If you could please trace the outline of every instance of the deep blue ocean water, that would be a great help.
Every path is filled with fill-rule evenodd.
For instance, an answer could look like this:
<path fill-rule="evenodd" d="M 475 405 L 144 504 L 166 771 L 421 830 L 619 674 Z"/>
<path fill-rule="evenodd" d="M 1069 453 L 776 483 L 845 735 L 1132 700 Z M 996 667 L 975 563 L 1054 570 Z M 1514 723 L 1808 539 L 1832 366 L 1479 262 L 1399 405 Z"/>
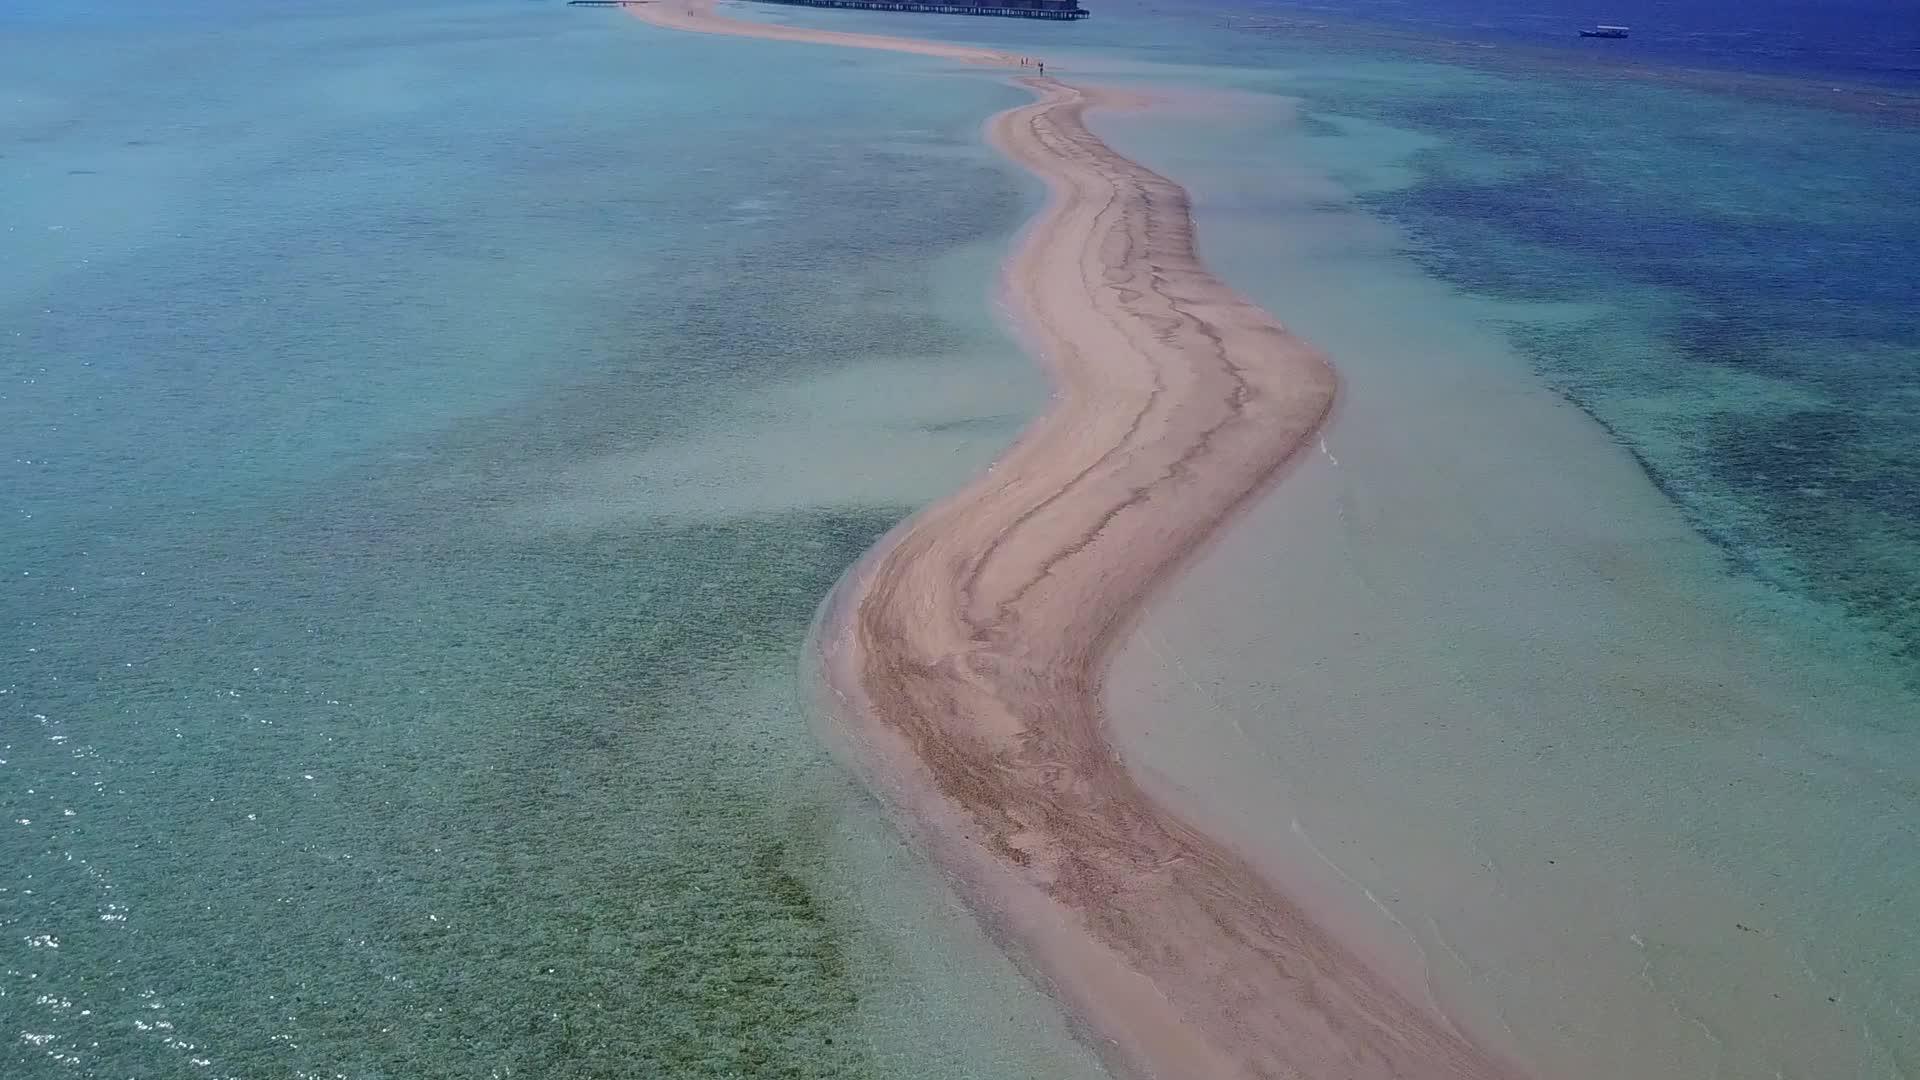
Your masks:
<path fill-rule="evenodd" d="M 1430 40 L 1553 47 L 1565 50 L 1564 56 L 1621 64 L 1650 63 L 1667 67 L 1706 67 L 1738 72 L 1783 74 L 1905 86 L 1920 84 L 1920 19 L 1906 0 L 1770 0 L 1756 3 L 1678 2 L 1671 0 L 1559 0 L 1522 4 L 1482 0 L 1230 0 L 1206 5 L 1225 12 L 1331 19 L 1341 24 L 1400 29 Z M 1601 23 L 1631 27 L 1632 35 L 1626 40 L 1576 40 L 1577 30 Z"/>
<path fill-rule="evenodd" d="M 1920 210 L 1899 195 L 1920 146 L 1915 128 L 1796 105 L 1754 106 L 1733 95 L 1674 95 L 1657 80 L 1586 78 L 1520 95 L 1511 73 L 1409 96 L 1331 84 L 1315 103 L 1329 114 L 1358 114 L 1445 138 L 1416 162 L 1416 183 L 1365 197 L 1366 204 L 1408 229 L 1411 257 L 1466 290 L 1492 298 L 1609 305 L 1586 320 L 1552 325 L 1515 325 L 1511 333 L 1551 381 L 1610 427 L 1739 565 L 1782 587 L 1839 605 L 1877 634 L 1913 675 L 1920 669 L 1920 437 L 1910 419 L 1920 392 L 1920 275 L 1910 254 L 1920 239 Z"/>
<path fill-rule="evenodd" d="M 1360 116 L 1439 137 L 1440 143 L 1416 159 L 1414 183 L 1365 196 L 1368 206 L 1407 229 L 1412 258 L 1468 291 L 1491 298 L 1609 305 L 1589 320 L 1511 330 L 1548 379 L 1606 424 L 1741 567 L 1782 588 L 1847 610 L 1913 678 L 1920 677 L 1920 436 L 1910 417 L 1920 396 L 1919 211 L 1902 193 L 1920 150 L 1920 128 L 1906 115 L 1823 108 L 1815 78 L 1911 78 L 1914 20 L 1885 5 L 1819 13 L 1805 6 L 1766 9 L 1768 31 L 1752 40 L 1678 43 L 1662 62 L 1784 71 L 1778 38 L 1796 40 L 1797 99 L 1742 95 L 1738 86 L 1694 93 L 1658 67 L 1542 73 L 1553 53 L 1480 60 L 1481 78 L 1424 86 L 1419 94 L 1331 79 L 1310 100 L 1312 111 Z M 1472 24 L 1492 40 L 1515 33 L 1513 20 Z M 1711 9 L 1695 7 L 1663 16 L 1705 26 Z"/>

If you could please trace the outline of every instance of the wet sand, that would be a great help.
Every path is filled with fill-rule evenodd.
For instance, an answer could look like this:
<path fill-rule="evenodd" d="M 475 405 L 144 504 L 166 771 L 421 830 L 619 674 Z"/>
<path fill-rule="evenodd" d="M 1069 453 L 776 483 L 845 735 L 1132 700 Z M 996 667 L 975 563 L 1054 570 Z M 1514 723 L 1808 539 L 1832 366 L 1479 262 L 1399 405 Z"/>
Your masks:
<path fill-rule="evenodd" d="M 1242 857 L 1177 818 L 1141 788 L 1111 745 L 1100 714 L 1106 661 L 1150 593 L 1287 465 L 1330 413 L 1337 381 L 1323 357 L 1206 271 L 1197 254 L 1186 192 L 1112 150 L 1085 127 L 1087 109 L 1115 102 L 1060 80 L 1024 77 L 1039 100 L 990 120 L 993 145 L 1047 181 L 1053 195 L 1006 268 L 1006 300 L 1057 388 L 1048 410 L 984 476 L 899 528 L 844 581 L 825 612 L 819 639 L 835 719 L 856 763 L 1004 943 L 1071 1010 L 1117 1071 L 1146 1076 L 1495 1077 L 1516 1072 L 1420 1000 L 1415 989 L 1369 967 Z M 976 63 L 1018 65 L 1011 54 L 868 35 L 763 26 L 713 15 L 710 0 L 668 0 L 628 10 L 663 27 L 927 54 Z"/>

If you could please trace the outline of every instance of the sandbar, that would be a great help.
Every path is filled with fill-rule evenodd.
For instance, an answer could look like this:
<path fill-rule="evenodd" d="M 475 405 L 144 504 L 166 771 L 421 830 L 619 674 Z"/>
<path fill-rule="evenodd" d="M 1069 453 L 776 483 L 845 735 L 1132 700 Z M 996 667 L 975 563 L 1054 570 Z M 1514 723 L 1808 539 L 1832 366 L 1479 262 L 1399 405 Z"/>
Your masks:
<path fill-rule="evenodd" d="M 1065 1006 L 1116 1073 L 1160 1077 L 1518 1077 L 1517 1069 L 1319 927 L 1301 906 L 1226 845 L 1186 823 L 1142 789 L 1110 742 L 1101 717 L 1104 666 L 1144 603 L 1210 536 L 1277 478 L 1330 414 L 1339 384 L 1325 357 L 1211 274 L 1200 260 L 1186 191 L 1113 150 L 1086 126 L 1087 111 L 1119 99 L 1059 78 L 1016 77 L 1038 100 L 992 117 L 986 131 L 993 146 L 1046 181 L 1051 197 L 1007 263 L 1003 294 L 1021 335 L 1046 367 L 1056 390 L 1046 410 L 981 477 L 898 527 L 848 575 L 826 605 L 816 638 L 835 729 L 851 759 L 1002 943 Z M 900 38 L 757 24 L 714 14 L 711 0 L 663 0 L 627 9 L 648 22 L 677 29 L 906 52 L 1019 68 L 1016 54 Z"/>

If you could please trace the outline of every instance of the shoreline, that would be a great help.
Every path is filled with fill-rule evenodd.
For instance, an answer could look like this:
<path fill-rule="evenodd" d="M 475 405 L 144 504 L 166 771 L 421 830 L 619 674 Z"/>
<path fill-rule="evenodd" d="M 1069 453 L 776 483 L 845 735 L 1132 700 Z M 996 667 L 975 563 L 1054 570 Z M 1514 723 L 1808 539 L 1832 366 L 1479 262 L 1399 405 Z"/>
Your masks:
<path fill-rule="evenodd" d="M 1056 389 L 1048 408 L 983 476 L 897 528 L 850 571 L 821 609 L 821 674 L 838 701 L 831 715 L 862 771 L 1007 948 L 1078 1018 L 1116 1069 L 1143 1076 L 1496 1077 L 1520 1074 L 1414 996 L 1370 968 L 1232 850 L 1177 818 L 1141 788 L 1109 741 L 1100 711 L 1107 661 L 1150 594 L 1307 446 L 1333 406 L 1337 380 L 1322 356 L 1209 273 L 1198 257 L 1185 190 L 1113 151 L 1084 125 L 1086 111 L 1114 100 L 1055 79 L 1019 78 L 1039 99 L 990 119 L 989 142 L 1049 185 L 1049 204 L 1027 227 L 1005 270 L 1005 291 L 1025 340 L 1043 361 Z M 1011 67 L 1014 54 L 871 35 L 767 26 L 712 15 L 712 0 L 665 0 L 628 11 L 666 28 L 905 52 Z"/>

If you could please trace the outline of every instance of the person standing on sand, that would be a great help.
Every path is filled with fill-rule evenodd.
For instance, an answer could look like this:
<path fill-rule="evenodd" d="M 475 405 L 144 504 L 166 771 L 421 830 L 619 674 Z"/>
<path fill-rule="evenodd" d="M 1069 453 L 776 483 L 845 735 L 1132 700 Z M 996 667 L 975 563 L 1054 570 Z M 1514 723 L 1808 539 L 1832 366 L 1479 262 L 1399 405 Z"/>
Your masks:
<path fill-rule="evenodd" d="M 1045 72 L 1044 60 L 1038 62 L 1038 71 L 1041 76 L 1044 76 Z"/>

